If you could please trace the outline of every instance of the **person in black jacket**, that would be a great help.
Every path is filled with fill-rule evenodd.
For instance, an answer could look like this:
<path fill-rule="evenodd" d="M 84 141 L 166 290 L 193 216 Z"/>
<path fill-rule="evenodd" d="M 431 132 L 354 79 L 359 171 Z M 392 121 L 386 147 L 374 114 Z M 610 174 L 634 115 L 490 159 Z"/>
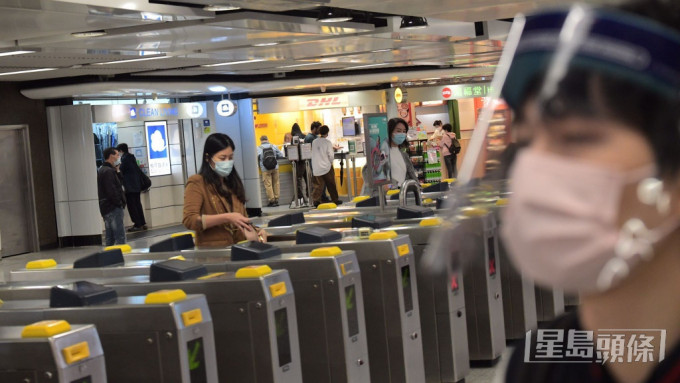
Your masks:
<path fill-rule="evenodd" d="M 105 221 L 106 241 L 106 246 L 125 244 L 126 242 L 124 223 L 124 210 L 126 202 L 121 181 L 122 177 L 118 169 L 121 163 L 120 154 L 116 148 L 110 147 L 103 151 L 104 162 L 98 170 L 98 175 L 97 180 L 100 212 Z"/>
<path fill-rule="evenodd" d="M 147 229 L 144 213 L 140 198 L 142 190 L 140 178 L 141 169 L 139 169 L 135 156 L 129 152 L 128 144 L 124 143 L 120 143 L 117 148 L 122 155 L 121 160 L 120 171 L 123 177 L 123 184 L 127 203 L 127 207 L 130 217 L 134 224 L 133 227 L 129 228 L 127 232 L 135 232 Z"/>

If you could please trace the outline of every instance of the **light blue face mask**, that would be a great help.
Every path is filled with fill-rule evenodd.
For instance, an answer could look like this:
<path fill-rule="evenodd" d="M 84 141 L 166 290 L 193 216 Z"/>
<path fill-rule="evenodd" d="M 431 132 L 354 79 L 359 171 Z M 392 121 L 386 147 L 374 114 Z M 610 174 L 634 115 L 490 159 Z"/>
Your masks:
<path fill-rule="evenodd" d="M 406 133 L 394 133 L 392 138 L 394 138 L 392 140 L 395 144 L 400 145 L 405 141 L 407 136 Z"/>
<path fill-rule="evenodd" d="M 119 158 L 114 162 L 114 166 L 119 166 L 121 163 L 121 158 Z"/>
<path fill-rule="evenodd" d="M 232 160 L 227 160 L 225 161 L 216 161 L 215 164 L 214 171 L 219 175 L 222 177 L 228 177 L 232 171 L 234 163 L 234 161 Z"/>

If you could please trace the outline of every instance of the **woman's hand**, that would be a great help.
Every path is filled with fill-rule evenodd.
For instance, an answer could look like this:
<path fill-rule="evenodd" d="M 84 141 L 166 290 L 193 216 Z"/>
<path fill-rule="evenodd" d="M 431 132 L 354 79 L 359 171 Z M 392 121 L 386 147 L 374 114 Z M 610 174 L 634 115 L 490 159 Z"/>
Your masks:
<path fill-rule="evenodd" d="M 245 236 L 248 241 L 254 241 L 258 242 L 259 240 L 257 231 L 252 227 L 250 225 L 246 227 L 248 228 L 243 229 Z"/>
<path fill-rule="evenodd" d="M 245 232 L 248 230 L 254 231 L 250 225 L 250 218 L 246 217 L 240 213 L 224 213 L 220 215 L 225 221 L 225 223 L 232 224 L 241 229 Z"/>
<path fill-rule="evenodd" d="M 260 241 L 261 242 L 267 242 L 268 233 L 263 229 L 261 228 L 259 228 L 257 232 L 258 236 L 258 238 Z"/>
<path fill-rule="evenodd" d="M 249 228 L 243 230 L 247 240 L 250 241 L 263 242 L 267 242 L 267 234 L 265 230 L 261 228 L 255 228 L 251 226 L 247 227 Z"/>

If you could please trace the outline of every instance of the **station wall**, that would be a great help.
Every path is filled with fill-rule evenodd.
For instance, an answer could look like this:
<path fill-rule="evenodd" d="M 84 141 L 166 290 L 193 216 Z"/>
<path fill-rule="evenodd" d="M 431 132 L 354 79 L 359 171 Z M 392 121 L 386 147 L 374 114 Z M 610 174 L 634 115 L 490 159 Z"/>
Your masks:
<path fill-rule="evenodd" d="M 41 249 L 56 247 L 58 242 L 56 223 L 55 204 L 54 204 L 49 142 L 47 138 L 48 132 L 45 101 L 28 99 L 21 94 L 18 84 L 14 83 L 0 82 L 0 97 L 3 106 L 0 110 L 0 125 L 6 125 L 27 124 L 29 128 L 29 133 L 35 204 L 37 219 L 39 244 Z"/>

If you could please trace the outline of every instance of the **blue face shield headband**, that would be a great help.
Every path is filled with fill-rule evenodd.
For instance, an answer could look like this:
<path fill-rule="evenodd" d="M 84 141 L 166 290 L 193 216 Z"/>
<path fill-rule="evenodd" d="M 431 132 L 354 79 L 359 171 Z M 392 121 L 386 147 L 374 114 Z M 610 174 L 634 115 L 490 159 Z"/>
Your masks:
<path fill-rule="evenodd" d="M 611 10 L 595 9 L 591 11 L 593 17 L 591 28 L 570 60 L 568 68 L 578 68 L 600 73 L 609 77 L 621 78 L 633 84 L 657 93 L 672 100 L 680 100 L 680 33 L 656 22 L 638 16 Z M 516 109 L 521 105 L 530 82 L 547 71 L 551 64 L 560 43 L 559 37 L 569 12 L 565 10 L 548 12 L 527 18 L 519 43 L 502 90 L 503 97 L 510 106 Z"/>

